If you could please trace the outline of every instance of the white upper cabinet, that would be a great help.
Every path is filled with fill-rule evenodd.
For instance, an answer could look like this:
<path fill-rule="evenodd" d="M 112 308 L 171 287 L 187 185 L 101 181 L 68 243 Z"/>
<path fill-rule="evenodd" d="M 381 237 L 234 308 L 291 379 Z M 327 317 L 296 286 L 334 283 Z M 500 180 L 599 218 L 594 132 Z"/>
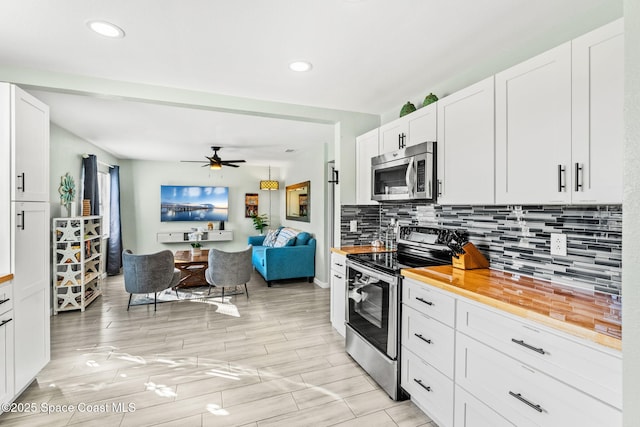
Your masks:
<path fill-rule="evenodd" d="M 572 147 L 573 203 L 622 203 L 622 158 L 623 124 L 624 68 L 624 36 L 623 20 L 620 19 L 576 39 L 572 41 L 573 78 Z"/>
<path fill-rule="evenodd" d="M 379 155 L 379 129 L 377 128 L 356 138 L 356 202 L 358 205 L 375 204 L 379 202 L 371 200 L 371 158 Z"/>
<path fill-rule="evenodd" d="M 438 111 L 437 164 L 438 186 L 438 204 L 493 204 L 495 200 L 494 195 L 494 149 L 495 143 L 494 120 L 494 80 L 493 76 L 437 101 Z"/>
<path fill-rule="evenodd" d="M 11 243 L 10 237 L 11 227 L 11 214 L 9 201 L 11 192 L 11 170 L 9 161 L 11 153 L 10 112 L 10 85 L 6 84 L 0 84 L 0 158 L 2 162 L 0 169 L 0 202 L 0 275 L 8 274 L 12 272 L 10 265 Z"/>
<path fill-rule="evenodd" d="M 437 135 L 437 102 L 428 105 L 400 118 L 386 124 L 379 128 L 379 142 L 380 154 L 398 150 L 409 146 L 418 144 L 429 141 L 436 141 Z"/>
<path fill-rule="evenodd" d="M 406 120 L 407 138 L 406 146 L 411 146 L 430 141 L 437 141 L 437 101 L 420 109 L 402 118 Z"/>
<path fill-rule="evenodd" d="M 6 84 L 2 84 L 10 87 L 11 96 L 9 100 L 2 98 L 2 102 L 10 102 L 9 106 L 5 106 L 1 108 L 10 110 L 12 162 L 11 175 L 11 188 L 12 200 L 21 201 L 49 201 L 49 107 L 17 86 Z"/>
<path fill-rule="evenodd" d="M 542 204 L 569 203 L 571 199 L 571 174 L 569 169 L 571 160 L 571 43 L 568 42 L 495 75 L 496 114 L 496 203 L 501 204 L 513 204 L 536 203 Z"/>

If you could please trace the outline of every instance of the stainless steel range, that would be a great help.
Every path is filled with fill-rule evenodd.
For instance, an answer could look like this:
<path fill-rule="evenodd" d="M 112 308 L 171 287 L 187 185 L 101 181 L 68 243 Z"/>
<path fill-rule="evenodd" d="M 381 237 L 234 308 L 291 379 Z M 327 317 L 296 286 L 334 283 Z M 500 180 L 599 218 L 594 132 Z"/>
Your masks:
<path fill-rule="evenodd" d="M 401 279 L 400 270 L 404 268 L 451 264 L 451 252 L 445 244 L 447 231 L 442 229 L 409 225 L 399 225 L 397 236 L 397 252 L 357 254 L 347 256 L 347 295 L 346 350 L 395 401 L 403 398 L 399 384 L 400 370 L 398 365 L 399 357 Z"/>

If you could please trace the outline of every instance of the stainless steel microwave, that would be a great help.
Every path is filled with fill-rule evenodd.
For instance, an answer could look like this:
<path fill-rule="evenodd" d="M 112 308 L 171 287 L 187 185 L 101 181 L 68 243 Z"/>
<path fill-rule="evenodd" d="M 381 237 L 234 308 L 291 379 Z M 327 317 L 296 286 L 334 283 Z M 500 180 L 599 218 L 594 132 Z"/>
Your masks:
<path fill-rule="evenodd" d="M 436 142 L 427 142 L 407 147 L 397 151 L 387 153 L 371 158 L 372 170 L 372 199 L 377 201 L 394 200 L 408 200 L 419 199 L 429 201 L 435 201 L 436 193 L 435 189 L 436 177 L 435 171 L 436 147 Z"/>

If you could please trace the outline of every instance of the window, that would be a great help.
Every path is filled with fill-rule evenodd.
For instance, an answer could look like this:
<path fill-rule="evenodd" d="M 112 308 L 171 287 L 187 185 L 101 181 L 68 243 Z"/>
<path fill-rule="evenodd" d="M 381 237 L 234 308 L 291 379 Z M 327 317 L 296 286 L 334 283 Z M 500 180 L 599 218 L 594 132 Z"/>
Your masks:
<path fill-rule="evenodd" d="M 98 172 L 99 200 L 99 213 L 102 217 L 103 223 L 103 237 L 109 237 L 110 213 L 110 174 L 107 172 Z"/>

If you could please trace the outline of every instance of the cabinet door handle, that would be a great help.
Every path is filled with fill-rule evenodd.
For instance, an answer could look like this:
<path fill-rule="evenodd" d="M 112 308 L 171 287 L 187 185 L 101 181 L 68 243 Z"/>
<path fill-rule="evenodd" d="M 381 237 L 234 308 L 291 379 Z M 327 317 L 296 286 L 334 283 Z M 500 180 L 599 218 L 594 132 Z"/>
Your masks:
<path fill-rule="evenodd" d="M 5 303 L 11 300 L 9 299 L 11 298 L 8 298 L 0 300 L 0 305 Z"/>
<path fill-rule="evenodd" d="M 334 277 L 338 279 L 343 279 L 343 277 L 337 274 L 334 274 Z"/>
<path fill-rule="evenodd" d="M 576 162 L 575 165 L 575 191 L 577 192 L 583 190 L 582 177 L 583 173 L 583 168 L 580 164 Z"/>
<path fill-rule="evenodd" d="M 565 169 L 563 165 L 559 164 L 558 167 L 558 192 L 563 192 L 566 187 L 563 177 L 564 175 Z"/>
<path fill-rule="evenodd" d="M 530 407 L 541 413 L 543 412 L 543 410 L 541 406 L 537 404 L 535 404 L 531 402 L 525 398 L 519 393 L 515 393 L 511 391 L 509 391 L 509 395 L 510 395 L 529 406 Z"/>
<path fill-rule="evenodd" d="M 437 180 L 437 184 L 438 188 L 437 194 L 438 196 L 442 196 L 442 180 Z"/>
<path fill-rule="evenodd" d="M 426 391 L 431 392 L 432 390 L 430 386 L 425 386 L 422 381 L 422 380 L 414 378 L 414 381 L 420 386 L 426 390 Z"/>
<path fill-rule="evenodd" d="M 25 219 L 24 210 L 22 210 L 21 213 L 18 213 L 17 216 L 18 217 L 21 219 L 20 224 L 16 224 L 17 228 L 24 230 L 25 228 Z"/>
<path fill-rule="evenodd" d="M 344 265 L 339 263 L 336 263 L 336 265 L 340 267 L 344 267 Z"/>
<path fill-rule="evenodd" d="M 424 341 L 429 344 L 432 344 L 432 341 L 429 339 L 424 338 L 422 334 L 420 334 L 414 333 L 415 336 L 420 339 Z"/>
<path fill-rule="evenodd" d="M 24 172 L 17 176 L 17 178 L 21 179 L 21 186 L 17 186 L 17 189 L 22 191 L 24 194 L 25 190 L 25 174 Z"/>
<path fill-rule="evenodd" d="M 538 348 L 526 343 L 522 340 L 518 340 L 512 337 L 511 341 L 524 347 L 531 350 L 544 355 L 546 353 L 542 348 Z"/>
<path fill-rule="evenodd" d="M 415 299 L 426 304 L 430 306 L 433 306 L 433 302 L 425 300 L 425 299 L 418 297 Z"/>
<path fill-rule="evenodd" d="M 0 327 L 1 327 L 8 323 L 12 321 L 12 318 L 5 320 L 0 323 Z"/>

